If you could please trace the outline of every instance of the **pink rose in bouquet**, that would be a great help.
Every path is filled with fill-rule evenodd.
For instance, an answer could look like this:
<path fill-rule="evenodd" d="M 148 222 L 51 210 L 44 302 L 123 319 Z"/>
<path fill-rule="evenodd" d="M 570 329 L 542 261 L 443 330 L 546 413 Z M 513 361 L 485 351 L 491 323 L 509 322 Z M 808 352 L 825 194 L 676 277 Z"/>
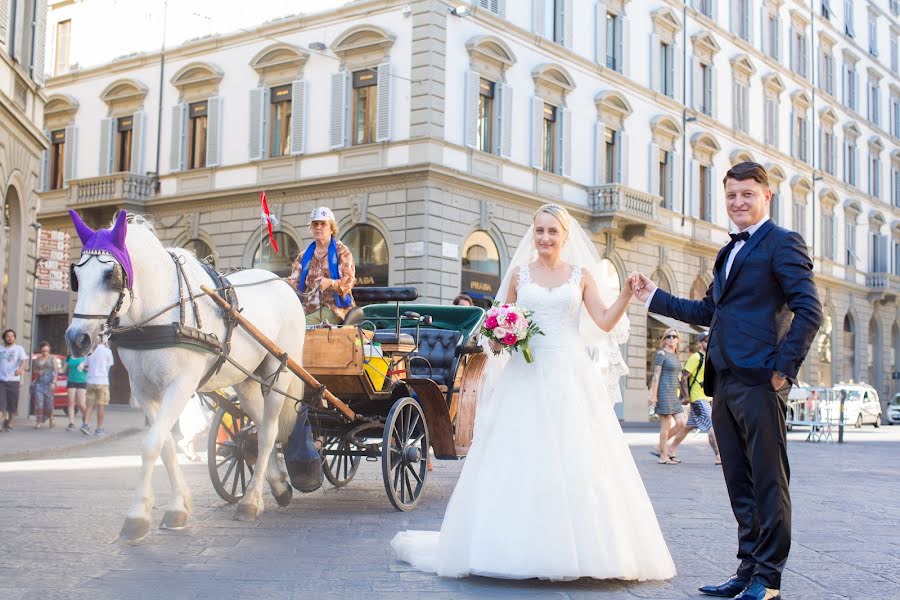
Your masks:
<path fill-rule="evenodd" d="M 506 351 L 511 353 L 521 350 L 527 363 L 533 362 L 529 343 L 532 335 L 544 335 L 533 321 L 531 311 L 515 305 L 495 303 L 488 312 L 480 333 L 496 343 L 502 345 Z"/>

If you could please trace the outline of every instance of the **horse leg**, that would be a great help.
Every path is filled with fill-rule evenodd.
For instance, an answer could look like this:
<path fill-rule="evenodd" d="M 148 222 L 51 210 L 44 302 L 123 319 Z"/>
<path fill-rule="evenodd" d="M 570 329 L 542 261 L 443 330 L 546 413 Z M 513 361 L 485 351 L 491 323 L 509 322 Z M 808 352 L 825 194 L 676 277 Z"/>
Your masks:
<path fill-rule="evenodd" d="M 264 398 L 259 384 L 252 381 L 245 381 L 235 387 L 239 394 L 251 400 L 248 406 L 260 413 L 258 419 L 248 412 L 257 424 L 258 436 L 258 456 L 255 470 L 243 497 L 238 504 L 235 516 L 235 520 L 250 521 L 256 520 L 264 510 L 262 498 L 262 478 L 267 477 L 276 499 L 283 496 L 289 487 L 279 478 L 272 478 L 269 468 L 270 456 L 276 463 L 278 458 L 272 456 L 277 436 L 278 419 L 283 403 L 283 397 L 279 394 L 271 392 Z M 268 356 L 263 362 L 258 372 L 271 373 L 280 368 L 280 362 Z M 282 374 L 276 381 L 275 386 L 283 385 L 288 378 Z"/>
<path fill-rule="evenodd" d="M 159 528 L 173 530 L 180 530 L 185 528 L 189 517 L 192 511 L 192 496 L 183 476 L 183 473 L 177 461 L 176 445 L 170 430 L 168 435 L 163 444 L 161 457 L 168 474 L 170 483 L 173 493 L 172 498 L 164 514 Z"/>
<path fill-rule="evenodd" d="M 152 484 L 152 473 L 156 461 L 160 456 L 164 445 L 171 436 L 170 432 L 192 392 L 191 385 L 182 380 L 175 382 L 164 391 L 161 404 L 154 402 L 145 402 L 145 410 L 153 421 L 150 429 L 144 439 L 142 447 L 142 474 L 133 503 L 128 512 L 120 534 L 120 538 L 132 542 L 138 541 L 148 534 L 153 501 Z M 179 485 L 173 488 L 172 506 L 184 507 L 183 490 L 187 489 L 179 469 L 174 481 Z"/>
<path fill-rule="evenodd" d="M 259 384 L 252 380 L 248 380 L 234 386 L 234 388 L 241 400 L 241 406 L 254 422 L 258 424 L 258 447 L 262 449 L 263 443 L 260 425 L 266 420 L 266 402 Z M 279 506 L 287 506 L 291 500 L 293 491 L 287 481 L 286 475 L 280 467 L 280 463 L 274 451 L 274 444 L 273 442 L 272 453 L 266 467 L 265 476 L 269 484 L 272 494 Z M 261 465 L 258 457 L 253 478 L 258 473 Z"/>

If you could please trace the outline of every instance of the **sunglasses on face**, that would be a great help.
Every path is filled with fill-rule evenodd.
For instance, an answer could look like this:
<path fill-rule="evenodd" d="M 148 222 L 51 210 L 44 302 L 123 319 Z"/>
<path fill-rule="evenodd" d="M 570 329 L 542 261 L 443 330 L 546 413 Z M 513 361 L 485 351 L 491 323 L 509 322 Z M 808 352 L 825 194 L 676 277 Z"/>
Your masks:
<path fill-rule="evenodd" d="M 670 334 L 671 335 L 668 335 L 664 336 L 664 339 L 678 339 L 679 336 Z"/>

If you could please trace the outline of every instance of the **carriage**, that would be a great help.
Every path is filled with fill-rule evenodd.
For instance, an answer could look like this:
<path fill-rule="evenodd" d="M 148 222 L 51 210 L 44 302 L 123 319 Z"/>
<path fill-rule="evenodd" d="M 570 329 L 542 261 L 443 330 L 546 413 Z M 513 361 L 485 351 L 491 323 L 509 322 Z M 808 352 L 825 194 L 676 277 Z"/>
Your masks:
<path fill-rule="evenodd" d="M 350 311 L 342 326 L 324 325 L 307 328 L 301 367 L 235 314 L 238 323 L 305 382 L 303 398 L 293 398 L 308 405 L 310 422 L 321 453 L 324 476 L 334 487 L 343 487 L 353 479 L 363 459 L 380 460 L 384 487 L 390 503 L 399 511 L 413 510 L 425 491 L 429 447 L 437 460 L 455 460 L 467 455 L 472 439 L 478 387 L 487 359 L 476 339 L 485 314 L 480 307 L 447 306 L 422 304 L 402 305 L 419 298 L 415 287 L 388 288 L 356 288 L 354 298 L 364 306 Z M 235 397 L 206 394 L 205 398 L 215 410 L 208 441 L 208 469 L 215 491 L 227 502 L 238 502 L 243 496 L 254 468 L 256 447 L 256 427 Z M 210 290 L 205 290 L 224 310 L 231 310 L 227 302 Z"/>

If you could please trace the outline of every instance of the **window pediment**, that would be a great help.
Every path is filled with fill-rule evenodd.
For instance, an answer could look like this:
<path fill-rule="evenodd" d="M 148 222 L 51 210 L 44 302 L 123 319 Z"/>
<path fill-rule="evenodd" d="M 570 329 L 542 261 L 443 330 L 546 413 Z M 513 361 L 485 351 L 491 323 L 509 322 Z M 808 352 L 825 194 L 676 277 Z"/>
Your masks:
<path fill-rule="evenodd" d="M 896 238 L 900 237 L 900 220 L 894 220 L 891 225 L 891 230 L 894 238 Z"/>
<path fill-rule="evenodd" d="M 843 128 L 846 136 L 855 139 L 861 135 L 861 131 L 855 122 L 852 122 L 845 124 Z"/>
<path fill-rule="evenodd" d="M 827 106 L 819 112 L 820 120 L 824 126 L 830 129 L 834 126 L 838 119 L 837 115 L 831 106 Z"/>
<path fill-rule="evenodd" d="M 565 68 L 559 65 L 545 63 L 538 66 L 532 71 L 532 75 L 536 89 L 540 92 L 539 95 L 555 97 L 562 99 L 575 88 L 574 80 Z"/>
<path fill-rule="evenodd" d="M 874 209 L 869 212 L 868 217 L 869 224 L 872 228 L 877 230 L 886 224 L 886 220 L 883 214 L 878 209 Z"/>
<path fill-rule="evenodd" d="M 808 177 L 796 175 L 792 179 L 790 185 L 791 189 L 795 196 L 804 197 L 812 191 L 812 184 Z"/>
<path fill-rule="evenodd" d="M 844 203 L 844 211 L 848 219 L 853 219 L 854 221 L 856 217 L 862 213 L 862 208 L 858 201 L 851 199 L 847 199 Z"/>
<path fill-rule="evenodd" d="M 632 114 L 633 110 L 626 97 L 618 91 L 608 90 L 598 93 L 595 97 L 594 101 L 600 119 L 608 126 L 618 129 L 623 128 L 625 119 Z"/>
<path fill-rule="evenodd" d="M 839 199 L 836 193 L 830 188 L 825 188 L 821 190 L 819 195 L 821 204 L 824 209 L 833 210 L 833 208 L 839 204 Z"/>
<path fill-rule="evenodd" d="M 255 55 L 249 64 L 259 75 L 261 81 L 269 83 L 277 81 L 291 81 L 299 78 L 310 54 L 294 46 L 284 43 L 276 43 L 265 48 Z"/>
<path fill-rule="evenodd" d="M 791 20 L 795 27 L 803 28 L 807 27 L 810 23 L 808 14 L 807 14 L 798 10 L 791 9 L 790 12 L 790 16 Z"/>
<path fill-rule="evenodd" d="M 718 53 L 721 49 L 715 38 L 709 31 L 704 30 L 690 36 L 694 47 L 694 51 L 700 58 L 704 59 L 711 60 L 714 55 Z"/>
<path fill-rule="evenodd" d="M 890 155 L 891 161 L 895 166 L 900 166 L 900 150 L 894 150 Z"/>
<path fill-rule="evenodd" d="M 829 51 L 837 44 L 837 40 L 829 35 L 825 29 L 819 32 L 820 47 L 827 51 Z"/>
<path fill-rule="evenodd" d="M 859 57 L 851 51 L 845 48 L 842 52 L 844 61 L 854 65 L 859 61 Z"/>
<path fill-rule="evenodd" d="M 742 162 L 753 162 L 754 160 L 752 154 L 748 151 L 743 149 L 739 149 L 734 151 L 730 154 L 729 159 L 732 167 L 733 166 Z"/>
<path fill-rule="evenodd" d="M 658 143 L 661 141 L 671 141 L 681 137 L 683 132 L 680 124 L 671 117 L 667 115 L 660 115 L 651 120 L 650 127 L 654 138 Z"/>
<path fill-rule="evenodd" d="M 101 100 L 108 105 L 109 111 L 109 116 L 123 115 L 135 112 L 141 110 L 149 88 L 145 84 L 133 79 L 121 79 L 113 82 L 106 87 L 100 95 Z"/>
<path fill-rule="evenodd" d="M 804 111 L 808 110 L 811 105 L 810 99 L 806 92 L 802 90 L 798 90 L 791 94 L 791 102 L 795 109 L 798 109 Z"/>
<path fill-rule="evenodd" d="M 868 146 L 871 151 L 879 155 L 883 150 L 884 146 L 881 140 L 878 136 L 872 136 L 868 141 Z"/>
<path fill-rule="evenodd" d="M 707 133 L 700 132 L 694 135 L 690 141 L 693 152 L 696 159 L 709 163 L 712 159 L 721 149 L 721 147 L 713 136 Z"/>
<path fill-rule="evenodd" d="M 773 163 L 768 163 L 765 167 L 769 177 L 771 188 L 777 188 L 787 178 L 781 167 Z"/>
<path fill-rule="evenodd" d="M 73 118 L 79 107 L 79 103 L 74 97 L 63 94 L 56 94 L 49 97 L 45 105 L 44 114 L 46 120 L 53 118 L 56 119 L 63 118 L 69 120 Z"/>
<path fill-rule="evenodd" d="M 513 52 L 506 42 L 494 36 L 486 35 L 480 35 L 472 38 L 465 44 L 470 57 L 471 61 L 478 71 L 484 70 L 477 68 L 480 64 L 485 64 L 495 70 L 499 70 L 501 73 L 514 64 L 517 60 Z"/>
<path fill-rule="evenodd" d="M 883 78 L 883 74 L 871 67 L 870 66 L 867 70 L 869 77 L 872 79 L 879 81 Z"/>
<path fill-rule="evenodd" d="M 667 32 L 674 34 L 682 30 L 682 24 L 674 10 L 668 7 L 663 7 L 651 13 L 651 18 L 658 33 Z"/>
<path fill-rule="evenodd" d="M 397 37 L 378 26 L 365 24 L 352 27 L 338 36 L 331 45 L 331 50 L 342 59 L 343 63 L 363 61 L 368 60 L 374 63 L 381 62 L 387 58 L 391 48 Z"/>
<path fill-rule="evenodd" d="M 740 54 L 731 58 L 730 62 L 735 73 L 742 75 L 748 78 L 752 76 L 756 73 L 756 69 L 747 54 Z"/>
<path fill-rule="evenodd" d="M 777 96 L 780 96 L 784 92 L 786 88 L 783 81 L 779 75 L 774 72 L 770 72 L 761 79 L 765 90 L 773 93 Z"/>
<path fill-rule="evenodd" d="M 215 95 L 219 85 L 224 75 L 223 71 L 217 66 L 207 63 L 194 62 L 181 67 L 170 80 L 171 84 L 179 90 L 183 99 L 192 96 L 199 98 Z"/>

